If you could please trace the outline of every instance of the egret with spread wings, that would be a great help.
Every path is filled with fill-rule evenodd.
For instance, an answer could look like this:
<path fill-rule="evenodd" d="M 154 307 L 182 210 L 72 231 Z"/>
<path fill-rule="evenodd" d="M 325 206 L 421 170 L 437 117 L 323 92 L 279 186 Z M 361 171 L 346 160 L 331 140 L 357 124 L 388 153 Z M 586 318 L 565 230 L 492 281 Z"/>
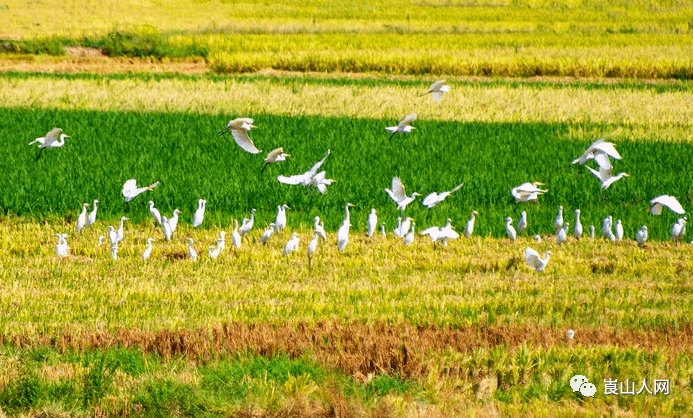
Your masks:
<path fill-rule="evenodd" d="M 433 83 L 427 92 L 420 96 L 423 96 L 430 93 L 434 100 L 438 102 L 442 100 L 443 94 L 449 91 L 451 87 L 447 85 L 445 80 L 440 80 Z"/>
<path fill-rule="evenodd" d="M 123 185 L 122 193 L 125 198 L 125 202 L 129 202 L 142 193 L 146 191 L 151 191 L 159 185 L 158 181 L 151 185 L 147 187 L 137 188 L 136 181 L 135 179 L 130 179 Z"/>
<path fill-rule="evenodd" d="M 431 193 L 425 197 L 423 201 L 423 205 L 431 209 L 439 203 L 440 203 L 447 197 L 452 193 L 460 189 L 464 184 L 460 184 L 451 190 L 443 192 L 439 194 L 435 192 Z"/>
<path fill-rule="evenodd" d="M 396 133 L 408 133 L 412 130 L 416 128 L 409 125 L 417 118 L 417 114 L 413 113 L 404 118 L 397 126 L 391 127 L 387 127 L 384 129 L 392 133 L 390 137 L 389 136 L 390 141 Z"/>
<path fill-rule="evenodd" d="M 324 194 L 325 186 L 324 172 L 318 173 L 323 176 L 316 175 L 317 171 L 322 165 L 330 154 L 329 148 L 325 157 L 318 162 L 308 171 L 303 174 L 295 175 L 287 177 L 283 175 L 279 175 L 277 179 L 280 183 L 292 185 L 302 185 L 305 187 L 312 185 L 316 186 Z M 322 184 L 320 181 L 322 178 Z"/>
<path fill-rule="evenodd" d="M 253 124 L 255 119 L 247 118 L 238 118 L 230 121 L 225 130 L 219 132 L 219 135 L 224 135 L 225 133 L 230 131 L 236 143 L 244 150 L 255 155 L 263 151 L 257 148 L 249 137 L 247 133 L 251 128 L 257 128 Z"/>
<path fill-rule="evenodd" d="M 414 201 L 417 196 L 421 196 L 419 193 L 415 192 L 410 196 L 406 196 L 404 187 L 401 181 L 398 177 L 393 177 L 392 182 L 391 189 L 384 189 L 388 194 L 397 204 L 397 209 L 403 212 L 408 204 Z"/>
<path fill-rule="evenodd" d="M 61 128 L 54 128 L 43 137 L 37 138 L 28 145 L 32 145 L 38 142 L 40 150 L 36 158 L 37 160 L 40 158 L 41 154 L 45 148 L 57 148 L 62 147 L 65 143 L 65 138 L 71 137 L 61 132 L 63 132 Z"/>

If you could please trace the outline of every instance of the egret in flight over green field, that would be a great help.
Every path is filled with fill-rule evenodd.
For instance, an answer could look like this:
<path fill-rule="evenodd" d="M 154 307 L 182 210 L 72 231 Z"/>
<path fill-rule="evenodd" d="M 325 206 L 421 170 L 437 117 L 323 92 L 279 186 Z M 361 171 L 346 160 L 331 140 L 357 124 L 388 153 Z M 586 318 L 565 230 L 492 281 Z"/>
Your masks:
<path fill-rule="evenodd" d="M 151 191 L 159 185 L 158 181 L 147 187 L 138 188 L 136 184 L 136 179 L 131 179 L 126 181 L 122 189 L 122 193 L 125 198 L 125 202 L 127 203 L 131 201 L 140 194 L 147 191 Z"/>
<path fill-rule="evenodd" d="M 667 207 L 673 212 L 677 214 L 682 215 L 685 213 L 684 209 L 675 197 L 667 195 L 662 195 L 655 198 L 650 201 L 650 207 L 649 211 L 654 215 L 660 215 L 663 207 Z"/>
<path fill-rule="evenodd" d="M 267 165 L 270 164 L 285 161 L 286 158 L 291 156 L 291 155 L 283 152 L 283 146 L 268 153 L 267 157 L 264 159 L 264 163 L 260 173 L 263 173 Z"/>
<path fill-rule="evenodd" d="M 536 181 L 532 183 L 524 183 L 512 189 L 511 190 L 511 194 L 515 199 L 517 203 L 526 202 L 530 201 L 537 200 L 538 196 L 549 191 L 547 190 L 543 190 L 538 188 L 537 186 L 544 185 L 543 183 L 537 182 Z"/>
<path fill-rule="evenodd" d="M 452 88 L 447 85 L 445 80 L 439 80 L 432 84 L 427 92 L 421 95 L 422 96 L 427 94 L 431 94 L 431 95 L 435 101 L 441 101 L 444 93 L 448 92 Z"/>
<path fill-rule="evenodd" d="M 277 180 L 281 183 L 291 185 L 301 185 L 305 187 L 311 185 L 314 180 L 313 179 L 316 175 L 317 171 L 322 165 L 330 154 L 332 152 L 328 149 L 325 157 L 312 166 L 310 170 L 302 174 L 287 177 L 283 175 L 278 175 Z M 316 185 L 318 184 L 317 180 L 312 184 L 321 189 Z M 324 171 L 323 173 L 323 181 L 324 179 Z M 321 190 L 322 194 L 325 192 Z"/>
<path fill-rule="evenodd" d="M 598 139 L 590 145 L 586 151 L 584 151 L 583 155 L 577 159 L 573 160 L 572 164 L 578 163 L 584 165 L 588 160 L 593 159 L 600 155 L 607 156 L 616 159 L 620 160 L 621 158 L 620 154 L 616 150 L 613 143 L 605 142 L 604 139 Z"/>
<path fill-rule="evenodd" d="M 388 194 L 397 204 L 397 209 L 403 212 L 408 204 L 414 201 L 417 196 L 421 196 L 419 193 L 415 192 L 410 196 L 406 196 L 404 187 L 401 181 L 397 176 L 392 179 L 391 189 L 384 189 Z"/>
<path fill-rule="evenodd" d="M 630 177 L 628 173 L 622 172 L 617 175 L 613 176 L 613 167 L 608 157 L 604 154 L 598 154 L 594 158 L 599 167 L 598 171 L 588 166 L 585 166 L 596 178 L 600 180 L 602 189 L 606 189 L 615 182 L 624 177 Z"/>
<path fill-rule="evenodd" d="M 545 259 L 541 259 L 537 251 L 529 247 L 525 248 L 525 258 L 527 262 L 535 271 L 540 272 L 544 271 L 545 268 L 549 261 L 549 258 L 552 253 L 550 251 L 546 251 L 545 255 Z"/>
<path fill-rule="evenodd" d="M 460 189 L 464 184 L 460 184 L 449 191 L 442 192 L 439 194 L 435 192 L 428 194 L 423 200 L 423 205 L 431 209 L 435 206 L 443 201 L 447 197 L 452 193 Z"/>
<path fill-rule="evenodd" d="M 249 153 L 256 154 L 263 152 L 257 148 L 249 137 L 247 133 L 251 128 L 257 128 L 253 124 L 254 120 L 250 118 L 238 118 L 230 121 L 227 125 L 226 129 L 219 132 L 219 136 L 223 135 L 227 132 L 231 131 L 233 137 L 238 146 Z"/>
<path fill-rule="evenodd" d="M 45 148 L 57 148 L 62 147 L 65 143 L 65 138 L 71 137 L 61 132 L 63 132 L 61 128 L 54 128 L 43 137 L 37 138 L 28 145 L 32 145 L 38 142 L 40 150 L 36 157 L 36 161 L 40 158 L 41 154 Z"/>
<path fill-rule="evenodd" d="M 391 140 L 396 133 L 408 133 L 412 131 L 415 127 L 409 125 L 417 118 L 417 114 L 414 113 L 407 116 L 402 120 L 401 120 L 397 126 L 391 127 L 386 127 L 385 130 L 393 133 L 391 135 L 389 138 Z"/>

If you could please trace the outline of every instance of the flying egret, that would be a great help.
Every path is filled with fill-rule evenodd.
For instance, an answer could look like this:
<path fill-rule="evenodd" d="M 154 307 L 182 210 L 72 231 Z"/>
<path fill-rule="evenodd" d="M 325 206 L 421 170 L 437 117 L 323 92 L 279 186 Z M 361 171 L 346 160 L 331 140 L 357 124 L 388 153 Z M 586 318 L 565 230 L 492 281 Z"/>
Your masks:
<path fill-rule="evenodd" d="M 294 232 L 291 239 L 287 242 L 283 251 L 282 256 L 286 256 L 290 253 L 294 251 L 297 251 L 299 247 L 299 240 L 298 233 Z"/>
<path fill-rule="evenodd" d="M 668 208 L 673 212 L 677 214 L 682 215 L 685 213 L 684 209 L 675 197 L 667 195 L 662 195 L 655 198 L 650 201 L 650 207 L 649 211 L 654 215 L 660 215 L 662 211 L 662 207 L 666 206 Z"/>
<path fill-rule="evenodd" d="M 581 213 L 579 209 L 575 209 L 575 218 L 574 235 L 577 240 L 581 238 L 583 231 L 583 227 L 580 221 L 580 213 Z"/>
<path fill-rule="evenodd" d="M 648 230 L 647 226 L 643 225 L 641 229 L 636 232 L 636 240 L 637 244 L 639 247 L 643 247 L 648 237 Z"/>
<path fill-rule="evenodd" d="M 526 211 L 522 211 L 521 214 L 520 218 L 518 221 L 517 230 L 517 234 L 519 235 L 524 231 L 527 226 L 527 218 Z"/>
<path fill-rule="evenodd" d="M 203 223 L 206 206 L 207 201 L 203 199 L 199 199 L 198 202 L 198 207 L 194 213 L 193 217 L 192 226 L 196 228 L 202 224 Z"/>
<path fill-rule="evenodd" d="M 307 253 L 309 264 L 309 268 L 312 268 L 312 261 L 311 259 L 313 254 L 317 248 L 318 240 L 320 236 L 321 235 L 317 232 L 319 231 L 314 231 L 314 235 L 309 244 Z"/>
<path fill-rule="evenodd" d="M 220 231 L 220 235 L 218 239 L 217 238 L 217 243 L 220 249 L 220 252 L 223 252 L 225 249 L 225 242 L 226 244 L 225 238 L 226 232 L 224 231 Z"/>
<path fill-rule="evenodd" d="M 452 189 L 453 190 L 443 192 L 439 194 L 435 192 L 431 193 L 424 198 L 422 204 L 430 209 L 431 209 L 435 206 L 440 203 L 448 196 L 452 193 L 460 189 L 463 185 L 462 183 L 457 186 Z"/>
<path fill-rule="evenodd" d="M 438 102 L 442 100 L 443 94 L 449 91 L 451 87 L 446 84 L 445 80 L 439 80 L 432 84 L 427 92 L 420 96 L 423 96 L 430 93 L 433 99 Z"/>
<path fill-rule="evenodd" d="M 385 228 L 385 222 L 382 222 L 381 227 L 381 234 L 384 238 L 385 237 L 387 236 Z"/>
<path fill-rule="evenodd" d="M 251 211 L 250 219 L 243 223 L 240 229 L 240 236 L 242 236 L 248 233 L 253 228 L 254 224 L 254 215 L 256 211 L 254 207 Z"/>
<path fill-rule="evenodd" d="M 474 229 L 475 221 L 475 216 L 478 215 L 478 212 L 472 210 L 470 219 L 467 222 L 465 230 L 465 237 L 468 238 L 472 235 Z"/>
<path fill-rule="evenodd" d="M 393 133 L 391 135 L 389 138 L 391 140 L 396 133 L 408 133 L 412 131 L 415 127 L 409 125 L 417 118 L 417 114 L 414 113 L 407 116 L 402 120 L 401 120 L 397 126 L 391 127 L 386 127 L 385 130 Z"/>
<path fill-rule="evenodd" d="M 287 223 L 286 213 L 286 209 L 291 209 L 288 205 L 284 204 L 285 205 L 279 206 L 277 208 L 277 215 L 274 224 L 277 232 L 281 231 L 282 230 L 286 227 Z"/>
<path fill-rule="evenodd" d="M 126 217 L 121 217 L 120 224 L 119 228 L 117 232 L 117 241 L 119 242 L 123 240 L 124 235 L 123 224 L 124 226 L 124 221 L 130 219 Z"/>
<path fill-rule="evenodd" d="M 118 251 L 119 247 L 117 241 L 116 244 L 115 244 L 111 246 L 111 257 L 113 260 L 117 260 L 118 256 Z"/>
<path fill-rule="evenodd" d="M 283 175 L 279 175 L 277 178 L 278 181 L 283 184 L 294 185 L 301 185 L 305 187 L 310 186 L 313 179 L 316 175 L 317 171 L 322 165 L 330 154 L 332 152 L 328 149 L 325 157 L 312 166 L 310 170 L 302 174 L 294 175 L 287 177 Z M 321 173 L 323 177 L 324 181 L 324 173 Z M 317 183 L 314 184 L 318 188 Z"/>
<path fill-rule="evenodd" d="M 324 241 L 326 241 L 326 234 L 324 228 L 324 223 L 322 226 L 320 223 L 320 219 L 317 215 L 314 219 L 314 230 L 319 236 Z"/>
<path fill-rule="evenodd" d="M 116 245 L 118 241 L 117 233 L 116 232 L 113 226 L 108 226 L 108 235 L 111 245 Z"/>
<path fill-rule="evenodd" d="M 538 252 L 531 248 L 527 247 L 525 250 L 525 258 L 527 262 L 535 271 L 539 272 L 543 272 L 547 264 L 548 264 L 550 255 L 552 254 L 551 251 L 546 251 L 545 255 L 545 259 L 541 259 Z"/>
<path fill-rule="evenodd" d="M 404 241 L 404 245 L 406 245 L 410 244 L 414 242 L 415 234 L 415 222 L 412 222 L 410 231 L 406 234 Z"/>
<path fill-rule="evenodd" d="M 508 237 L 511 241 L 515 241 L 516 239 L 516 231 L 512 224 L 512 218 L 507 216 L 505 220 L 506 224 L 506 230 Z"/>
<path fill-rule="evenodd" d="M 241 245 L 241 236 L 239 232 L 238 222 L 235 218 L 234 221 L 234 229 L 232 233 L 232 242 L 234 246 L 238 249 Z"/>
<path fill-rule="evenodd" d="M 177 227 L 178 219 L 180 213 L 182 213 L 179 209 L 175 209 L 172 216 L 168 221 L 169 226 L 170 226 L 171 233 L 172 235 L 175 231 Z"/>
<path fill-rule="evenodd" d="M 554 221 L 554 225 L 555 233 L 559 233 L 558 232 L 562 227 L 564 221 L 563 216 L 563 207 L 559 205 L 558 212 L 558 213 Z"/>
<path fill-rule="evenodd" d="M 511 189 L 511 195 L 516 199 L 516 203 L 520 203 L 535 200 L 537 200 L 538 196 L 549 191 L 547 190 L 543 190 L 538 188 L 537 186 L 544 185 L 543 183 L 537 182 L 536 181 L 532 183 L 524 183 L 516 187 Z"/>
<path fill-rule="evenodd" d="M 593 142 L 583 154 L 581 157 L 572 161 L 572 165 L 578 163 L 583 165 L 590 159 L 592 159 L 600 155 L 604 155 L 616 159 L 621 159 L 620 154 L 616 150 L 613 143 L 606 142 L 602 139 L 598 139 L 597 141 Z"/>
<path fill-rule="evenodd" d="M 368 217 L 367 226 L 367 235 L 369 238 L 372 237 L 377 226 L 377 212 L 375 208 L 372 208 L 370 213 Z"/>
<path fill-rule="evenodd" d="M 346 246 L 348 242 L 348 238 L 349 234 L 350 226 L 352 226 L 349 222 L 349 220 L 345 220 L 342 224 L 338 230 L 338 249 L 341 253 Z"/>
<path fill-rule="evenodd" d="M 447 247 L 447 239 L 455 239 L 459 238 L 459 234 L 454 231 L 454 227 L 451 226 L 451 220 L 449 217 L 446 224 L 444 227 L 430 227 L 426 229 L 419 234 L 424 235 L 429 235 L 433 243 L 440 242 L 443 246 Z"/>
<path fill-rule="evenodd" d="M 267 230 L 264 231 L 261 237 L 258 242 L 262 244 L 266 244 L 266 242 L 270 239 L 273 234 L 275 230 L 278 230 L 275 223 L 270 223 Z"/>
<path fill-rule="evenodd" d="M 159 225 L 163 224 L 162 223 L 162 220 L 161 215 L 158 209 L 155 208 L 155 206 L 154 202 L 150 200 L 148 203 L 150 208 L 150 210 L 149 208 L 151 214 Z"/>
<path fill-rule="evenodd" d="M 147 239 L 148 246 L 144 251 L 142 254 L 142 256 L 143 260 L 147 260 L 150 256 L 152 251 L 152 242 L 155 241 L 151 237 Z"/>
<path fill-rule="evenodd" d="M 308 184 L 316 187 L 320 193 L 324 194 L 327 190 L 326 186 L 330 185 L 337 180 L 331 179 L 325 179 L 326 171 L 322 171 L 311 178 Z"/>
<path fill-rule="evenodd" d="M 131 201 L 140 194 L 147 191 L 151 191 L 159 185 L 158 181 L 147 187 L 137 188 L 136 181 L 135 179 L 131 179 L 126 181 L 123 187 L 122 192 L 126 203 Z"/>
<path fill-rule="evenodd" d="M 588 166 L 585 166 L 596 178 L 600 180 L 602 189 L 606 189 L 615 182 L 624 177 L 630 177 L 629 174 L 622 172 L 617 175 L 613 176 L 613 167 L 610 162 L 608 158 L 604 155 L 599 155 L 594 159 L 598 163 L 599 169 L 598 171 Z"/>
<path fill-rule="evenodd" d="M 56 234 L 56 235 L 59 239 L 59 241 L 54 251 L 55 254 L 61 257 L 66 256 L 68 255 L 69 249 L 66 239 L 69 236 L 66 234 Z"/>
<path fill-rule="evenodd" d="M 590 225 L 589 230 L 590 234 L 590 238 L 593 240 L 595 237 L 595 229 L 594 225 Z"/>
<path fill-rule="evenodd" d="M 673 241 L 680 242 L 683 238 L 685 234 L 686 229 L 685 225 L 687 222 L 687 217 L 682 217 L 677 220 L 677 222 L 673 225 L 671 233 L 671 240 Z"/>
<path fill-rule="evenodd" d="M 249 137 L 247 133 L 251 128 L 257 128 L 253 124 L 254 120 L 250 118 L 238 118 L 230 121 L 225 130 L 219 132 L 220 136 L 225 134 L 227 132 L 231 131 L 233 137 L 238 146 L 249 153 L 256 154 L 263 152 L 257 148 Z"/>
<path fill-rule="evenodd" d="M 101 202 L 98 200 L 94 200 L 93 203 L 93 209 L 88 216 L 86 226 L 88 227 L 94 224 L 96 220 L 97 210 L 97 204 Z"/>
<path fill-rule="evenodd" d="M 620 219 L 617 219 L 616 223 L 614 227 L 614 233 L 616 240 L 620 242 L 622 240 L 624 233 L 623 227 Z"/>
<path fill-rule="evenodd" d="M 567 232 L 569 228 L 569 224 L 567 221 L 563 226 L 557 233 L 557 245 L 561 245 L 566 239 L 568 234 Z"/>
<path fill-rule="evenodd" d="M 82 211 L 79 216 L 77 220 L 76 228 L 76 232 L 79 232 L 85 227 L 87 219 L 87 208 L 89 205 L 88 203 L 84 203 L 82 206 Z"/>
<path fill-rule="evenodd" d="M 612 231 L 612 224 L 613 222 L 612 217 L 611 215 L 603 219 L 602 226 L 602 235 L 603 237 L 607 237 L 610 235 L 608 234 L 613 234 Z"/>
<path fill-rule="evenodd" d="M 268 153 L 267 157 L 264 159 L 264 163 L 260 173 L 263 173 L 267 165 L 270 164 L 285 161 L 286 158 L 292 156 L 283 152 L 283 148 L 281 147 L 276 149 L 275 149 Z"/>
<path fill-rule="evenodd" d="M 62 128 L 54 128 L 43 137 L 37 138 L 28 145 L 32 145 L 38 142 L 40 150 L 36 157 L 36 161 L 40 158 L 41 154 L 45 148 L 57 148 L 62 147 L 65 143 L 65 138 L 69 138 L 70 136 L 63 134 Z"/>
<path fill-rule="evenodd" d="M 162 220 L 162 224 L 163 232 L 164 236 L 167 241 L 170 241 L 172 237 L 172 233 L 171 220 L 167 219 L 167 217 L 163 215 Z"/>
<path fill-rule="evenodd" d="M 192 246 L 194 242 L 192 238 L 188 238 L 188 252 L 189 258 L 193 260 L 193 262 L 196 262 L 197 258 L 197 253 Z"/>
<path fill-rule="evenodd" d="M 217 240 L 217 246 L 216 250 L 214 246 L 210 246 L 208 249 L 208 254 L 211 259 L 217 259 L 221 251 L 221 246 L 219 240 Z"/>
<path fill-rule="evenodd" d="M 392 179 L 391 189 L 384 189 L 388 194 L 397 204 L 397 209 L 403 212 L 408 204 L 414 201 L 417 196 L 421 196 L 419 193 L 415 192 L 408 198 L 405 193 L 405 189 L 401 181 L 397 176 Z"/>

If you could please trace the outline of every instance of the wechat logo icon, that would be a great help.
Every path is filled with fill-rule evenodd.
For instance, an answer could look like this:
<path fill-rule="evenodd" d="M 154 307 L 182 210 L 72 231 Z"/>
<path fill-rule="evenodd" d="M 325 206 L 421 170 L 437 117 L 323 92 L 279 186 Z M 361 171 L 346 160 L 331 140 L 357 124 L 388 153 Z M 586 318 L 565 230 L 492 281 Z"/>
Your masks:
<path fill-rule="evenodd" d="M 596 393 L 596 386 L 588 381 L 586 377 L 582 375 L 575 375 L 570 379 L 570 383 L 571 389 L 575 392 L 579 391 L 582 396 L 589 397 L 593 397 Z"/>

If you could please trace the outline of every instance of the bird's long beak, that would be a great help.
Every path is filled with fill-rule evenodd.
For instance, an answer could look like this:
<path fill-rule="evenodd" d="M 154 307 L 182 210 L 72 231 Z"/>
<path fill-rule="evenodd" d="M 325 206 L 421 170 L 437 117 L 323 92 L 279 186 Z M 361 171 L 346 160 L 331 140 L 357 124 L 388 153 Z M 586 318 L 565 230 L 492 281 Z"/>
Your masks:
<path fill-rule="evenodd" d="M 289 154 L 285 154 L 286 157 L 291 157 L 291 155 Z"/>
<path fill-rule="evenodd" d="M 287 209 L 291 209 L 291 208 L 287 206 Z"/>
<path fill-rule="evenodd" d="M 410 126 L 411 129 L 418 129 L 416 127 Z"/>

